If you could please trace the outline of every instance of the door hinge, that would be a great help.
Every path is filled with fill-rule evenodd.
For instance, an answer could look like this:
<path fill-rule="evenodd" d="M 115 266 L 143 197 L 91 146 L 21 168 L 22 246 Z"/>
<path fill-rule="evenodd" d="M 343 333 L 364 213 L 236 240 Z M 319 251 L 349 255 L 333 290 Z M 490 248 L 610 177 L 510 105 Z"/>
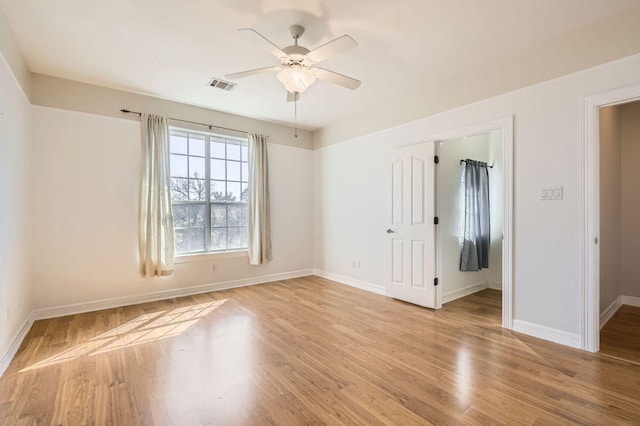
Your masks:
<path fill-rule="evenodd" d="M 439 217 L 435 216 L 437 217 L 434 217 L 434 224 L 437 225 L 439 224 Z"/>
<path fill-rule="evenodd" d="M 439 280 L 436 276 L 436 278 L 434 278 L 434 286 L 437 286 L 439 284 Z"/>
<path fill-rule="evenodd" d="M 439 163 L 439 156 L 435 155 L 434 158 L 434 163 L 437 164 Z"/>

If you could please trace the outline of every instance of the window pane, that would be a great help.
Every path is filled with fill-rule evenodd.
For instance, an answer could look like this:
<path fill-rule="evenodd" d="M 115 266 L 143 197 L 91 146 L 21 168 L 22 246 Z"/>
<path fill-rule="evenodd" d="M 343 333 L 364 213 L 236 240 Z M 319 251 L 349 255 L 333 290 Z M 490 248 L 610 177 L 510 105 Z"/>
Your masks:
<path fill-rule="evenodd" d="M 187 214 L 188 210 L 188 205 L 173 205 L 174 227 L 188 227 L 188 218 Z"/>
<path fill-rule="evenodd" d="M 244 162 L 242 164 L 242 179 L 240 179 L 244 182 L 248 182 L 249 173 L 248 172 L 248 163 Z"/>
<path fill-rule="evenodd" d="M 240 181 L 240 162 L 232 161 L 227 161 L 227 180 L 236 181 Z"/>
<path fill-rule="evenodd" d="M 227 195 L 226 200 L 229 201 L 240 201 L 241 197 L 241 184 L 238 182 L 227 182 Z"/>
<path fill-rule="evenodd" d="M 212 159 L 210 164 L 211 168 L 210 171 L 211 175 L 211 179 L 224 180 L 226 179 L 225 168 L 225 161 L 223 160 L 218 160 Z"/>
<path fill-rule="evenodd" d="M 241 160 L 240 143 L 236 142 L 229 141 L 227 144 L 227 154 L 226 158 L 228 159 L 235 160 Z"/>
<path fill-rule="evenodd" d="M 244 227 L 246 228 L 242 228 L 242 247 L 244 248 L 248 247 L 248 228 Z"/>
<path fill-rule="evenodd" d="M 226 195 L 226 185 L 224 181 L 210 181 L 211 201 L 225 201 Z"/>
<path fill-rule="evenodd" d="M 211 205 L 211 227 L 226 227 L 226 205 Z"/>
<path fill-rule="evenodd" d="M 242 214 L 241 217 L 241 225 L 243 226 L 247 226 L 248 224 L 248 205 L 246 204 L 245 204 L 241 205 Z"/>
<path fill-rule="evenodd" d="M 171 181 L 171 196 L 172 200 L 177 201 L 185 201 L 189 199 L 189 184 L 188 179 L 172 178 Z"/>
<path fill-rule="evenodd" d="M 205 159 L 198 157 L 189 157 L 189 177 L 198 178 L 205 178 Z"/>
<path fill-rule="evenodd" d="M 170 140 L 170 152 L 173 153 L 183 154 L 187 155 L 187 138 L 186 133 L 171 133 Z"/>
<path fill-rule="evenodd" d="M 223 140 L 221 139 L 215 138 L 211 138 L 210 151 L 210 156 L 214 158 L 219 158 L 224 159 L 225 157 L 225 144 Z"/>
<path fill-rule="evenodd" d="M 187 157 L 180 155 L 170 155 L 170 175 L 173 177 L 187 177 Z"/>
<path fill-rule="evenodd" d="M 247 202 L 249 193 L 248 183 L 243 183 L 241 186 L 241 191 L 242 189 L 241 196 L 241 201 L 243 202 Z"/>
<path fill-rule="evenodd" d="M 206 223 L 205 216 L 205 204 L 193 204 L 189 206 L 190 214 L 190 220 L 189 222 L 191 227 L 204 227 Z"/>
<path fill-rule="evenodd" d="M 175 248 L 176 252 L 184 252 L 188 251 L 188 229 L 177 229 L 174 231 L 175 239 Z"/>
<path fill-rule="evenodd" d="M 232 228 L 228 228 L 228 247 L 229 249 L 236 248 L 241 248 L 242 240 L 242 228 L 238 227 L 230 227 Z"/>
<path fill-rule="evenodd" d="M 200 156 L 205 157 L 205 136 L 196 134 L 191 134 L 190 132 L 189 137 L 189 155 L 194 156 Z"/>
<path fill-rule="evenodd" d="M 228 226 L 240 226 L 241 221 L 242 209 L 242 205 L 228 205 L 227 212 Z"/>
<path fill-rule="evenodd" d="M 242 157 L 242 161 L 248 161 L 248 145 L 244 143 L 243 143 L 241 147 Z"/>
<path fill-rule="evenodd" d="M 206 201 L 206 187 L 204 179 L 189 179 L 189 200 L 202 201 Z"/>
<path fill-rule="evenodd" d="M 189 231 L 189 237 L 190 251 L 200 251 L 204 250 L 204 244 L 205 228 L 190 228 Z"/>
<path fill-rule="evenodd" d="M 223 250 L 227 248 L 226 243 L 226 228 L 214 228 L 212 231 L 211 240 L 212 250 Z"/>

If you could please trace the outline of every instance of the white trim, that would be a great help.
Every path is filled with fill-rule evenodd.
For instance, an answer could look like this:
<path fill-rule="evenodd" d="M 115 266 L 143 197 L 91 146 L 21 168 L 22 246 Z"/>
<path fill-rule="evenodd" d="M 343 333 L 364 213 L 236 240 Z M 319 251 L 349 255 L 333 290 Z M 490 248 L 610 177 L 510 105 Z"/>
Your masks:
<path fill-rule="evenodd" d="M 580 335 L 563 331 L 548 327 L 516 319 L 513 320 L 513 331 L 556 343 L 578 349 L 581 347 Z"/>
<path fill-rule="evenodd" d="M 599 245 L 595 242 L 599 235 L 599 150 L 599 109 L 602 107 L 623 104 L 640 99 L 640 84 L 635 84 L 586 97 L 581 100 L 582 111 L 581 118 L 581 158 L 582 168 L 580 181 L 582 186 L 581 197 L 582 205 L 580 218 L 581 228 L 581 334 L 581 348 L 591 352 L 599 352 L 599 332 L 600 328 L 599 297 L 600 286 L 599 279 Z"/>
<path fill-rule="evenodd" d="M 622 300 L 623 296 L 620 296 L 614 300 L 604 311 L 600 313 L 599 327 L 600 331 L 622 305 Z"/>
<path fill-rule="evenodd" d="M 506 329 L 513 329 L 513 297 L 514 291 L 513 272 L 513 180 L 513 115 L 502 118 L 455 129 L 430 136 L 429 140 L 441 141 L 484 133 L 500 129 L 502 136 L 503 178 L 503 232 L 502 265 L 502 327 Z M 442 292 L 436 289 L 436 307 L 441 307 L 443 300 Z M 439 240 L 437 240 L 436 255 L 439 263 Z M 435 275 L 439 276 L 441 269 L 439 264 Z"/>
<path fill-rule="evenodd" d="M 25 320 L 21 326 L 16 332 L 12 338 L 9 347 L 3 355 L 0 361 L 0 376 L 1 378 L 18 351 L 23 341 L 27 335 L 31 328 L 34 322 L 33 313 L 30 313 Z"/>
<path fill-rule="evenodd" d="M 382 295 L 386 295 L 385 286 L 364 281 L 353 278 L 332 273 L 323 270 L 313 269 L 313 275 L 314 275 L 346 285 Z"/>
<path fill-rule="evenodd" d="M 193 295 L 265 283 L 313 275 L 313 271 L 309 269 L 303 270 L 262 276 L 189 287 L 178 289 L 160 291 L 133 296 L 129 296 L 99 300 L 90 302 L 73 304 L 49 308 L 38 309 L 32 312 L 32 316 L 34 320 L 46 319 L 89 312 L 118 307 Z"/>
<path fill-rule="evenodd" d="M 640 297 L 628 296 L 622 295 L 624 296 L 620 296 L 621 302 L 622 305 L 626 305 L 636 307 L 640 307 Z"/>
<path fill-rule="evenodd" d="M 488 289 L 488 282 L 484 282 L 477 283 L 471 285 L 444 295 L 442 297 L 442 304 L 447 303 L 483 290 Z"/>
<path fill-rule="evenodd" d="M 502 282 L 490 281 L 488 283 L 488 288 L 490 289 L 502 291 Z"/>

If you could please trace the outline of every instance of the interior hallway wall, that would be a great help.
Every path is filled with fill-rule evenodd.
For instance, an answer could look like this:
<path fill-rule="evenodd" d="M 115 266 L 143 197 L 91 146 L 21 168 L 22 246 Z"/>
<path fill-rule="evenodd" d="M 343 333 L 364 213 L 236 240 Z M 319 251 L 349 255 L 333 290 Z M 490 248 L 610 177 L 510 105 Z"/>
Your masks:
<path fill-rule="evenodd" d="M 621 278 L 622 294 L 626 296 L 640 297 L 640 274 L 638 270 L 640 263 L 640 101 L 620 106 L 620 126 L 622 169 L 621 188 L 622 207 L 621 212 L 621 255 L 622 267 Z"/>
<path fill-rule="evenodd" d="M 600 125 L 600 242 L 600 309 L 601 313 L 621 295 L 621 148 L 620 107 L 614 106 L 600 109 L 599 117 Z"/>

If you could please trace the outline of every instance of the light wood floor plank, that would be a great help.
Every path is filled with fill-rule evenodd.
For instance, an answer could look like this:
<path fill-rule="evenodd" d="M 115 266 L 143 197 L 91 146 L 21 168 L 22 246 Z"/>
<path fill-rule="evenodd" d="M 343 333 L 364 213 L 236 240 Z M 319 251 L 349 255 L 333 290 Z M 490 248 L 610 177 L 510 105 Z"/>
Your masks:
<path fill-rule="evenodd" d="M 501 329 L 500 292 L 489 289 L 447 304 L 441 311 L 430 310 L 314 277 L 304 278 L 150 303 L 36 322 L 0 383 L 0 424 L 110 424 L 114 425 L 297 424 L 463 424 L 478 425 L 497 424 L 640 424 L 640 366 L 603 356 L 579 351 Z M 615 340 L 637 320 L 630 317 L 611 336 Z"/>

